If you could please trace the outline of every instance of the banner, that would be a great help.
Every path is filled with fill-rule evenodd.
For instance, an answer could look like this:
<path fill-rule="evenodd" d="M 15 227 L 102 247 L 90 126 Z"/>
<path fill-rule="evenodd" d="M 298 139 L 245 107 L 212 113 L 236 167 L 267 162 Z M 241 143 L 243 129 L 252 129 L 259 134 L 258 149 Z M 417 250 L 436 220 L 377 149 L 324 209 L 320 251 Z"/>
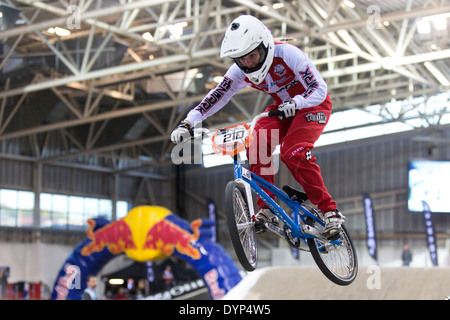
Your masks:
<path fill-rule="evenodd" d="M 377 247 L 375 221 L 373 206 L 372 201 L 368 193 L 363 193 L 363 200 L 365 215 L 366 226 L 367 240 L 367 244 L 369 253 L 372 258 L 377 261 Z"/>
<path fill-rule="evenodd" d="M 214 200 L 210 198 L 206 198 L 207 206 L 208 218 L 215 223 L 211 226 L 211 230 L 212 236 L 211 234 L 211 239 L 213 242 L 217 242 L 218 241 L 217 236 L 217 230 L 216 211 L 216 206 Z"/>
<path fill-rule="evenodd" d="M 423 208 L 423 212 L 425 221 L 426 232 L 428 247 L 430 254 L 431 261 L 434 266 L 438 266 L 437 251 L 435 233 L 434 226 L 432 218 L 432 214 L 429 206 L 427 202 L 426 201 L 422 201 Z"/>
<path fill-rule="evenodd" d="M 106 263 L 117 255 L 124 253 L 130 258 L 138 262 L 159 261 L 174 255 L 189 263 L 203 279 L 212 299 L 220 299 L 242 279 L 239 270 L 230 256 L 219 244 L 212 241 L 210 228 L 215 223 L 208 219 L 199 219 L 189 222 L 175 215 L 167 208 L 156 206 L 141 206 L 133 208 L 123 219 L 110 222 L 104 219 L 88 219 L 87 239 L 79 243 L 60 270 L 56 280 L 51 298 L 53 300 L 80 300 L 86 287 L 86 280 L 88 275 L 97 275 Z"/>
<path fill-rule="evenodd" d="M 296 260 L 300 260 L 300 252 L 299 248 L 296 248 L 291 246 L 292 257 Z M 291 218 L 294 219 L 294 213 L 291 213 Z M 299 240 L 302 241 L 304 240 Z"/>

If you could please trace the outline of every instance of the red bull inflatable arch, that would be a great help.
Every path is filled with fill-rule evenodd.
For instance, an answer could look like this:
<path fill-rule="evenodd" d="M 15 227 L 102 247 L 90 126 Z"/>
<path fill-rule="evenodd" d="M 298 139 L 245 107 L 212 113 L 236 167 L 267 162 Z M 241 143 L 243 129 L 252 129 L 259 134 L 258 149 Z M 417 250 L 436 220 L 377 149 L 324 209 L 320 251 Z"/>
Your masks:
<path fill-rule="evenodd" d="M 120 254 L 124 253 L 134 260 L 141 262 L 162 260 L 172 255 L 176 255 L 192 265 L 197 272 L 203 279 L 212 299 L 220 299 L 241 280 L 238 268 L 231 258 L 221 246 L 211 240 L 210 220 L 202 219 L 196 220 L 190 223 L 174 215 L 167 208 L 156 206 L 140 206 L 133 209 L 122 219 L 111 222 L 105 219 L 88 219 L 87 239 L 79 243 L 67 259 L 61 268 L 55 282 L 51 298 L 53 300 L 80 300 L 83 292 L 86 287 L 86 276 L 91 275 L 96 275 L 111 259 Z"/>

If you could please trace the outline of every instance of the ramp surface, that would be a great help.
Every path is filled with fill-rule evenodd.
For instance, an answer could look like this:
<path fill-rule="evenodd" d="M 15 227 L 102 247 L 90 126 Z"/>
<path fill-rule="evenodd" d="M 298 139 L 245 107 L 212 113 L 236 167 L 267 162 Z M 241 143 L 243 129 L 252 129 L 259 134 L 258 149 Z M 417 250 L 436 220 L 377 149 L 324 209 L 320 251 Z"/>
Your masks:
<path fill-rule="evenodd" d="M 350 286 L 339 286 L 334 284 L 323 275 L 317 267 L 287 266 L 289 267 L 267 267 L 248 274 L 243 280 L 226 295 L 224 299 L 265 300 L 396 300 L 443 300 L 450 296 L 450 267 L 417 268 L 388 268 L 373 266 L 360 268 L 356 279 Z"/>

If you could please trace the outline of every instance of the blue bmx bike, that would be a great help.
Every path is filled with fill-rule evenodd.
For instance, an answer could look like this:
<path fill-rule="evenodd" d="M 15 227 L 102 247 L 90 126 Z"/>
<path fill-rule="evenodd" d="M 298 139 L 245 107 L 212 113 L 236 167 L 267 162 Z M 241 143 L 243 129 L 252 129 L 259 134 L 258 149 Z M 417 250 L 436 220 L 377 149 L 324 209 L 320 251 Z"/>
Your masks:
<path fill-rule="evenodd" d="M 260 118 L 270 116 L 279 116 L 279 111 L 269 111 L 256 116 L 250 125 L 243 123 L 214 130 L 202 129 L 203 133 L 212 134 L 212 144 L 215 154 L 234 157 L 234 180 L 227 184 L 225 192 L 225 208 L 230 236 L 238 259 L 243 268 L 248 271 L 255 270 L 258 260 L 258 256 L 256 224 L 261 222 L 256 220 L 253 202 L 253 193 L 261 199 L 279 219 L 280 223 L 265 222 L 264 224 L 267 229 L 287 241 L 291 247 L 310 252 L 316 264 L 327 278 L 338 285 L 349 285 L 355 280 L 358 269 L 357 254 L 346 227 L 342 225 L 341 232 L 332 239 L 327 239 L 323 234 L 325 223 L 322 213 L 314 208 L 303 204 L 308 199 L 306 194 L 287 185 L 283 186 L 281 190 L 242 166 L 240 152 L 248 148 L 252 140 L 252 132 L 256 123 Z M 285 209 L 267 194 L 262 187 L 273 193 Z"/>

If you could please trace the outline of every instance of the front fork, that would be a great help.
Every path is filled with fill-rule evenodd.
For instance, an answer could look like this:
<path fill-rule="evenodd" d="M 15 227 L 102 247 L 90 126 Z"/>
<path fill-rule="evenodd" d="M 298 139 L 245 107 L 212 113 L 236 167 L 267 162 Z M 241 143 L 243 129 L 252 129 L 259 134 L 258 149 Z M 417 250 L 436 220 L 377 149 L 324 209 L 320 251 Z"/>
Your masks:
<path fill-rule="evenodd" d="M 240 155 L 239 153 L 234 156 L 234 170 L 235 182 L 236 182 L 242 186 L 243 186 L 245 190 L 250 217 L 254 223 L 255 219 L 255 214 L 254 210 L 252 192 L 250 184 L 243 179 L 243 175 L 250 175 L 250 172 L 242 167 L 241 161 L 240 159 Z M 247 177 L 248 178 L 252 179 L 250 178 L 252 177 Z"/>
<path fill-rule="evenodd" d="M 247 205 L 249 210 L 250 216 L 253 221 L 255 221 L 254 219 L 255 214 L 254 210 L 252 193 L 251 188 L 248 182 L 247 182 L 241 178 L 236 178 L 235 181 L 236 182 L 242 186 L 244 187 L 247 200 Z"/>

